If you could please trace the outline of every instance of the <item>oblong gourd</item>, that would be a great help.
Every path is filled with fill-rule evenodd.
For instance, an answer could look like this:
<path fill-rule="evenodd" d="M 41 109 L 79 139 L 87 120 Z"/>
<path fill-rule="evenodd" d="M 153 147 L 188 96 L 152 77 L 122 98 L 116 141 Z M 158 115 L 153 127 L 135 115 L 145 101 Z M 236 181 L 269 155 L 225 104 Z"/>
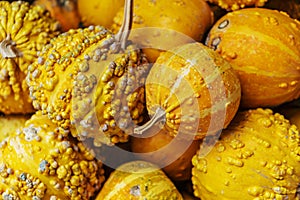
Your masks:
<path fill-rule="evenodd" d="M 59 34 L 59 29 L 58 22 L 50 17 L 50 14 L 44 9 L 38 6 L 33 6 L 24 1 L 15 1 L 11 2 L 5 1 L 0 1 L 0 21 L 1 25 L 0 30 L 0 112 L 7 114 L 25 114 L 34 112 L 31 99 L 29 96 L 29 92 L 28 87 L 25 81 L 28 66 L 37 59 L 37 52 L 41 50 L 43 46 L 49 43 L 50 39 Z"/>
<path fill-rule="evenodd" d="M 126 200 L 131 199 L 138 200 L 149 199 L 172 200 L 183 200 L 182 196 L 178 191 L 175 186 L 171 181 L 159 167 L 149 162 L 137 160 L 125 163 L 121 165 L 111 173 L 109 177 L 103 186 L 103 187 L 97 196 L 95 200 Z"/>
<path fill-rule="evenodd" d="M 112 144 L 119 142 L 127 142 L 128 136 L 132 131 L 134 125 L 140 123 L 143 119 L 144 107 L 144 86 L 145 78 L 148 72 L 149 65 L 143 53 L 129 42 L 126 45 L 120 44 L 120 38 L 123 38 L 123 31 L 118 34 L 114 35 L 107 29 L 101 26 L 92 26 L 82 29 L 74 29 L 64 33 L 55 38 L 40 52 L 39 57 L 36 62 L 29 66 L 27 80 L 30 89 L 30 93 L 35 108 L 44 112 L 57 124 L 64 129 L 68 129 L 73 128 L 72 135 L 83 141 L 86 137 L 93 137 L 96 145 L 101 145 L 101 143 Z"/>
<path fill-rule="evenodd" d="M 142 126 L 135 128 L 135 133 L 140 134 L 152 127 L 152 124 L 159 122 L 164 122 L 164 126 L 171 136 L 181 134 L 182 138 L 193 139 L 202 139 L 207 135 L 215 133 L 228 125 L 234 116 L 238 109 L 241 95 L 241 90 L 239 80 L 230 64 L 225 60 L 220 57 L 217 53 L 200 43 L 190 43 L 178 47 L 166 52 L 162 53 L 152 67 L 146 80 L 146 102 L 148 112 L 152 119 Z"/>
<path fill-rule="evenodd" d="M 195 195 L 200 198 L 214 200 L 220 199 L 229 200 L 237 200 L 242 198 L 243 200 L 266 199 L 300 199 L 299 189 L 300 177 L 300 138 L 299 131 L 295 125 L 291 125 L 281 114 L 275 113 L 271 110 L 258 108 L 258 109 L 239 112 L 236 117 L 222 133 L 218 141 L 206 156 L 201 156 L 197 154 L 193 157 L 192 181 Z"/>
<path fill-rule="evenodd" d="M 210 31 L 205 44 L 214 49 L 224 58 L 230 62 L 238 74 L 241 82 L 242 94 L 241 106 L 247 108 L 274 106 L 296 99 L 300 96 L 300 22 L 279 11 L 262 8 L 248 8 L 232 12 L 225 15 L 217 22 Z"/>
<path fill-rule="evenodd" d="M 82 143 L 70 138 L 63 138 L 58 133 L 58 127 L 45 115 L 38 111 L 25 124 L 24 128 L 22 128 L 13 136 L 8 137 L 1 143 L 0 152 L 0 183 L 0 194 L 3 199 L 62 199 L 90 199 L 100 188 L 104 180 L 104 173 L 101 161 L 96 160 L 91 150 L 87 149 Z"/>

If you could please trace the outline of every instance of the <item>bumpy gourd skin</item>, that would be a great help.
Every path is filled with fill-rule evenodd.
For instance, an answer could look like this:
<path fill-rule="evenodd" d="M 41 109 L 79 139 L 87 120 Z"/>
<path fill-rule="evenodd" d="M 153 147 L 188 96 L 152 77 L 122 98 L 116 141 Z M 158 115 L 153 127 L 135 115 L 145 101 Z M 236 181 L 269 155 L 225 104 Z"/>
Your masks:
<path fill-rule="evenodd" d="M 111 144 L 119 142 L 126 142 L 131 131 L 135 124 L 139 123 L 143 120 L 144 106 L 144 87 L 145 77 L 148 71 L 149 66 L 141 51 L 129 44 L 124 51 L 119 48 L 114 36 L 111 32 L 100 26 L 90 26 L 89 28 L 72 30 L 62 34 L 52 40 L 39 54 L 37 61 L 30 66 L 28 70 L 27 82 L 30 89 L 30 95 L 33 100 L 33 104 L 36 109 L 41 110 L 48 115 L 51 120 L 64 130 L 73 129 L 72 134 L 81 140 L 90 137 L 95 138 L 94 142 L 97 146 L 101 143 Z"/>
<path fill-rule="evenodd" d="M 259 108 L 254 110 L 250 110 L 238 113 L 236 117 L 222 134 L 219 140 L 207 155 L 203 157 L 197 154 L 193 157 L 192 162 L 194 166 L 192 170 L 192 180 L 194 188 L 194 194 L 204 200 L 220 200 L 233 200 L 237 199 L 250 200 L 293 199 L 300 199 L 299 189 L 300 177 L 300 135 L 296 126 L 291 124 L 283 116 L 268 109 L 263 109 Z"/>
<path fill-rule="evenodd" d="M 228 11 L 232 10 L 236 10 L 249 6 L 253 6 L 260 7 L 264 6 L 265 2 L 269 1 L 267 0 L 206 0 L 212 3 L 216 4 L 222 8 L 228 10 Z"/>
<path fill-rule="evenodd" d="M 241 106 L 245 108 L 252 108 L 276 106 L 299 98 L 300 94 L 300 72 L 299 68 L 300 62 L 300 22 L 291 18 L 285 13 L 264 8 L 248 8 L 228 13 L 218 20 L 212 28 L 209 33 L 205 44 L 214 49 L 225 59 L 231 63 L 238 75 L 241 83 L 242 93 Z"/>
<path fill-rule="evenodd" d="M 62 200 L 69 199 L 74 199 L 79 200 L 84 199 L 88 199 L 94 195 L 100 188 L 104 180 L 104 173 L 101 162 L 96 160 L 92 152 L 81 143 L 69 138 L 62 138 L 57 132 L 57 126 L 50 121 L 47 116 L 44 116 L 38 111 L 31 119 L 27 121 L 24 127 L 17 132 L 15 136 L 8 137 L 1 143 L 0 152 L 0 196 L 4 199 L 58 199 Z"/>
<path fill-rule="evenodd" d="M 51 18 L 48 12 L 43 8 L 36 6 L 32 6 L 25 2 L 17 1 L 10 3 L 6 1 L 1 1 L 0 4 L 0 82 L 0 111 L 7 114 L 14 113 L 29 113 L 34 111 L 29 95 L 28 87 L 24 79 L 26 75 L 28 65 L 32 63 L 37 57 L 37 52 L 41 50 L 43 46 L 49 43 L 50 39 L 58 34 L 58 22 Z"/>
<path fill-rule="evenodd" d="M 30 117 L 30 115 L 13 115 L 1 116 L 0 114 L 0 142 L 10 135 L 13 135 L 17 132 L 15 131 L 24 127 L 25 123 Z"/>
<path fill-rule="evenodd" d="M 100 192 L 96 198 L 96 200 L 143 200 L 147 199 L 156 200 L 183 200 L 181 195 L 172 182 L 159 167 L 149 162 L 137 160 L 125 163 L 118 167 L 115 171 L 111 173 L 108 179 L 103 186 Z"/>

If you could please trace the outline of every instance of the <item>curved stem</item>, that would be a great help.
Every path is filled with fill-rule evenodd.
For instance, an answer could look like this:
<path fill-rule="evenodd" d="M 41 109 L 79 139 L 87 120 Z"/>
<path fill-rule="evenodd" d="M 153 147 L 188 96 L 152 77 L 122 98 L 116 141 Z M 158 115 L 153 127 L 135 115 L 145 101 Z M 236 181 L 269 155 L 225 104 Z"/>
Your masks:
<path fill-rule="evenodd" d="M 15 58 L 21 56 L 21 52 L 16 48 L 16 46 L 15 42 L 11 40 L 10 34 L 7 34 L 7 37 L 3 40 L 0 42 L 0 54 L 1 54 L 3 58 Z"/>
<path fill-rule="evenodd" d="M 126 43 L 129 36 L 130 30 L 132 25 L 133 11 L 133 0 L 125 0 L 124 11 L 124 15 L 122 25 L 119 30 L 115 37 L 118 42 L 121 43 L 121 48 L 124 49 L 126 48 Z"/>
<path fill-rule="evenodd" d="M 158 123 L 163 122 L 166 120 L 166 114 L 164 110 L 160 107 L 159 106 L 156 110 L 155 114 L 153 116 L 148 122 L 141 126 L 134 128 L 134 134 L 142 134 L 153 127 L 154 125 Z"/>

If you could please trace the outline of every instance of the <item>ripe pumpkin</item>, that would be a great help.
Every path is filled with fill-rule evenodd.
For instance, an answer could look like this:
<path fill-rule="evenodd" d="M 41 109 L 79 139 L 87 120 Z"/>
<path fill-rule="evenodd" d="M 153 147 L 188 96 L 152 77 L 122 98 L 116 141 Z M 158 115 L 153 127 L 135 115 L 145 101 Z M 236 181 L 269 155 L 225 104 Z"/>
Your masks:
<path fill-rule="evenodd" d="M 149 61 L 153 62 L 156 60 L 160 53 L 173 47 L 192 41 L 201 41 L 207 31 L 213 23 L 213 13 L 207 3 L 203 0 L 178 0 L 174 1 L 164 0 L 155 1 L 151 0 L 134 0 L 132 31 L 130 38 L 135 43 L 140 44 L 146 54 Z M 111 28 L 114 31 L 118 31 L 122 23 L 123 15 L 123 11 L 121 8 L 114 19 L 114 23 Z M 142 29 L 144 28 L 150 28 L 148 29 Z"/>
<path fill-rule="evenodd" d="M 111 27 L 113 23 L 113 19 L 116 15 L 118 11 L 124 7 L 124 0 L 89 0 L 88 4 L 87 1 L 83 0 L 77 0 L 78 8 L 79 13 L 81 17 L 81 20 L 84 26 L 96 25 L 100 25 L 106 27 Z"/>
<path fill-rule="evenodd" d="M 1 143 L 0 152 L 0 194 L 3 199 L 86 199 L 90 199 L 100 188 L 104 180 L 102 165 L 100 161 L 96 160 L 92 152 L 81 143 L 69 138 L 60 137 L 58 133 L 58 127 L 49 120 L 47 116 L 43 115 L 39 111 L 26 122 L 24 127 L 16 134 L 7 138 Z"/>
<path fill-rule="evenodd" d="M 146 123 L 134 130 L 136 134 L 142 134 L 153 126 L 159 122 L 164 122 L 164 126 L 171 136 L 180 135 L 184 138 L 188 139 L 202 139 L 207 135 L 214 134 L 228 125 L 234 116 L 238 109 L 241 95 L 241 90 L 238 78 L 230 64 L 217 53 L 200 43 L 190 43 L 175 48 L 169 51 L 161 53 L 157 60 L 151 68 L 146 80 L 146 99 L 147 109 L 151 119 Z"/>
<path fill-rule="evenodd" d="M 81 18 L 79 14 L 77 4 L 77 0 L 37 0 L 33 1 L 34 5 L 38 5 L 43 7 L 49 11 L 51 16 L 58 21 L 59 21 L 61 28 L 63 32 L 67 31 L 71 29 L 79 28 L 79 26 L 81 22 Z"/>
<path fill-rule="evenodd" d="M 10 3 L 7 1 L 0 1 L 0 23 L 2 24 L 0 28 L 0 112 L 7 114 L 19 113 L 20 114 L 30 113 L 34 112 L 25 79 L 28 65 L 35 61 L 37 57 L 37 52 L 41 50 L 43 46 L 50 42 L 51 38 L 59 34 L 58 27 L 58 22 L 51 18 L 48 12 L 44 9 L 38 6 L 31 6 L 28 2 L 16 1 Z"/>
<path fill-rule="evenodd" d="M 201 140 L 195 140 L 191 142 L 172 137 L 165 129 L 161 129 L 158 133 L 154 133 L 155 135 L 146 138 L 134 137 L 131 138 L 131 150 L 135 153 L 139 153 L 135 156 L 138 158 L 152 163 L 162 167 L 163 170 L 172 181 L 180 181 L 189 180 L 191 177 L 191 170 L 192 166 L 191 159 L 196 153 L 200 146 Z M 171 141 L 174 144 L 170 144 Z M 180 149 L 182 146 L 183 150 Z"/>
<path fill-rule="evenodd" d="M 134 125 L 140 123 L 143 119 L 144 107 L 144 86 L 145 78 L 148 72 L 149 65 L 145 57 L 140 50 L 136 48 L 133 44 L 128 43 L 123 45 L 124 40 L 122 31 L 118 34 L 114 35 L 108 30 L 101 26 L 91 26 L 88 28 L 70 30 L 53 39 L 50 44 L 45 46 L 39 54 L 37 61 L 30 65 L 28 71 L 27 82 L 30 88 L 30 95 L 33 100 L 33 105 L 37 110 L 41 110 L 53 121 L 61 128 L 67 130 L 71 128 L 74 129 L 71 133 L 76 137 L 81 140 L 88 138 L 94 138 L 95 145 L 99 146 L 103 143 L 111 145 L 120 142 L 126 142 L 128 139 L 128 134 L 132 133 Z M 125 27 L 129 27 L 128 20 Z"/>
<path fill-rule="evenodd" d="M 299 189 L 300 177 L 300 136 L 299 131 L 295 125 L 291 125 L 288 120 L 281 115 L 269 109 L 258 108 L 254 110 L 248 110 L 238 113 L 235 118 L 226 129 L 222 132 L 221 136 L 216 144 L 206 156 L 195 155 L 192 160 L 193 165 L 192 174 L 192 179 L 195 196 L 204 199 L 216 200 L 223 199 L 237 200 L 242 198 L 243 200 L 264 199 L 300 199 Z"/>
<path fill-rule="evenodd" d="M 213 27 L 210 31 L 205 44 L 214 49 L 224 58 L 231 63 L 238 75 L 241 82 L 242 94 L 241 106 L 245 108 L 250 108 L 274 106 L 296 99 L 300 96 L 300 25 L 299 21 L 293 19 L 284 13 L 278 11 L 262 8 L 250 8 L 243 9 L 229 13 L 222 17 Z"/>
<path fill-rule="evenodd" d="M 18 129 L 23 128 L 25 124 L 25 122 L 29 119 L 30 115 L 14 115 L 2 116 L 1 114 L 0 119 L 0 143 L 7 137 L 16 133 Z"/>
<path fill-rule="evenodd" d="M 247 7 L 251 6 L 260 7 L 264 6 L 265 4 L 268 0 L 205 0 L 207 1 L 217 5 L 224 9 L 228 10 L 228 11 L 241 9 Z"/>
<path fill-rule="evenodd" d="M 113 172 L 112 172 L 100 191 L 95 200 L 126 200 L 130 199 L 135 200 L 149 199 L 170 200 L 183 200 L 182 196 L 178 191 L 175 186 L 171 181 L 159 167 L 149 162 L 137 160 L 125 163 L 120 166 Z"/>

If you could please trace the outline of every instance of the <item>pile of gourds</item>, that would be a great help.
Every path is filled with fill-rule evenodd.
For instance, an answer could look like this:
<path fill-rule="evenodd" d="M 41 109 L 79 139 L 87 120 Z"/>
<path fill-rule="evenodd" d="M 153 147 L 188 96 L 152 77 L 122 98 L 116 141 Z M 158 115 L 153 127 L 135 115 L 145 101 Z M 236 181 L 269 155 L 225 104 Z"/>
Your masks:
<path fill-rule="evenodd" d="M 37 0 L 33 1 L 0 1 L 0 199 L 88 199 L 104 200 L 123 199 L 176 200 L 180 199 L 223 200 L 267 200 L 300 199 L 300 21 L 300 1 L 288 0 L 285 5 L 276 0 L 205 0 L 93 0 L 88 2 L 81 0 Z"/>

